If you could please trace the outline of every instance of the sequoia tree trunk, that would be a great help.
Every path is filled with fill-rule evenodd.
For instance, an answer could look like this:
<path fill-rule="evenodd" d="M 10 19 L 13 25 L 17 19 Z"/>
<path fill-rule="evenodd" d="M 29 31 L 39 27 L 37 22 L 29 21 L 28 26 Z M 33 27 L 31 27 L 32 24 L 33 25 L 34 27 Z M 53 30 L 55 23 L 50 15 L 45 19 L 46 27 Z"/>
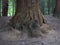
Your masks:
<path fill-rule="evenodd" d="M 60 0 L 56 0 L 54 12 L 53 16 L 58 17 L 60 17 Z"/>
<path fill-rule="evenodd" d="M 16 28 L 20 28 L 21 27 L 22 29 L 24 24 L 26 28 L 26 26 L 29 27 L 26 25 L 31 25 L 32 23 L 36 24 L 36 23 L 40 25 L 41 26 L 44 22 L 45 24 L 43 16 L 39 8 L 39 1 L 37 0 L 16 0 L 16 9 L 15 16 L 12 17 L 11 22 L 13 27 Z"/>

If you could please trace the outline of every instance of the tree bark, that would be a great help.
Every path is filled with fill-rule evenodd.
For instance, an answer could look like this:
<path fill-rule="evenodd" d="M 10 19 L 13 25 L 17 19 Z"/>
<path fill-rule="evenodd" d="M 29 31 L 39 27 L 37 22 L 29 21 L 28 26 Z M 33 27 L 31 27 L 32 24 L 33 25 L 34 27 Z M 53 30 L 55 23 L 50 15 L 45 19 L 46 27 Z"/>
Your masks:
<path fill-rule="evenodd" d="M 60 0 L 56 0 L 54 12 L 53 16 L 58 17 L 60 17 Z"/>
<path fill-rule="evenodd" d="M 8 0 L 3 0 L 2 3 L 3 7 L 2 5 L 2 16 L 7 16 L 8 10 Z"/>
<path fill-rule="evenodd" d="M 29 27 L 31 25 L 33 25 L 33 23 L 38 24 L 41 26 L 44 22 L 45 24 L 43 16 L 39 8 L 39 1 L 37 0 L 16 0 L 16 8 L 15 17 L 14 15 L 11 20 L 12 26 L 15 28 L 19 28 L 17 27 L 21 28 L 20 27 L 22 28 L 24 24 L 26 28 L 26 26 Z"/>

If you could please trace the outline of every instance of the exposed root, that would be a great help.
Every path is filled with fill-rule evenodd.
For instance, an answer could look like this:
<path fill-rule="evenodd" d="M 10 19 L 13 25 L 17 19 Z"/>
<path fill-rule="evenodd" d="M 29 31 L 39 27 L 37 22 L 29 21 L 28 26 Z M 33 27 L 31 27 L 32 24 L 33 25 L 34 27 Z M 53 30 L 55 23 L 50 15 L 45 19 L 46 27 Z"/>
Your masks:
<path fill-rule="evenodd" d="M 2 36 L 4 40 L 9 40 L 13 41 L 18 40 L 22 37 L 21 33 L 22 32 L 15 29 L 12 29 L 12 31 L 9 31 L 7 32 Z"/>

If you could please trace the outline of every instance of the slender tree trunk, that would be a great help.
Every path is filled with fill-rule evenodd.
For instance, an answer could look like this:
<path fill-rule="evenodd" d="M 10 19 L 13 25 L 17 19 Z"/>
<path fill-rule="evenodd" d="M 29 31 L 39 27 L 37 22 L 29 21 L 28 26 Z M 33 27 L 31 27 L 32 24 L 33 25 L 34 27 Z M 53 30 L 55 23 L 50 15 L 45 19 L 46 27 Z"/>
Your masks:
<path fill-rule="evenodd" d="M 50 0 L 48 0 L 48 14 L 50 14 Z"/>
<path fill-rule="evenodd" d="M 0 0 L 0 16 L 2 16 L 2 0 Z"/>
<path fill-rule="evenodd" d="M 13 16 L 15 14 L 15 10 L 16 0 L 12 0 L 13 8 L 13 14 L 12 12 Z"/>
<path fill-rule="evenodd" d="M 58 17 L 60 17 L 60 0 L 56 0 L 54 12 L 53 16 Z"/>
<path fill-rule="evenodd" d="M 52 0 L 52 5 L 51 3 L 52 7 L 50 8 L 52 8 L 51 13 L 53 14 L 54 9 L 55 5 L 55 0 Z"/>
<path fill-rule="evenodd" d="M 40 26 L 44 23 L 44 19 L 42 14 L 39 8 L 39 1 L 37 0 L 16 0 L 16 9 L 15 16 L 12 17 L 11 21 L 12 25 L 14 28 L 18 28 L 19 27 L 19 29 L 21 25 L 23 27 L 24 24 L 26 28 L 26 26 L 29 27 L 26 25 L 29 25 L 33 23 L 36 23 L 40 25 Z M 16 26 L 17 24 L 18 26 Z"/>
<path fill-rule="evenodd" d="M 0 17 L 1 15 L 1 0 L 0 1 Z"/>
<path fill-rule="evenodd" d="M 44 11 L 45 5 L 45 1 L 43 0 L 39 0 L 39 2 L 41 10 L 42 13 L 45 14 Z"/>
<path fill-rule="evenodd" d="M 8 10 L 8 0 L 3 0 L 3 1 L 2 5 L 3 3 L 2 10 L 2 16 L 7 16 Z"/>

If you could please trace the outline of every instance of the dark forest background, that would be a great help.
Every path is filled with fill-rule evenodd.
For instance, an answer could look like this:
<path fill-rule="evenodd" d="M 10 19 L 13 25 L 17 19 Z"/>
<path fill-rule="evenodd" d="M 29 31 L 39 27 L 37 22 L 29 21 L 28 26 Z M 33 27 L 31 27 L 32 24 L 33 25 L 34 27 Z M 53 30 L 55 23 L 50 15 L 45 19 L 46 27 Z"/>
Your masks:
<path fill-rule="evenodd" d="M 15 13 L 16 4 L 16 0 L 0 0 L 0 16 L 5 16 L 3 15 L 7 14 L 7 16 L 13 16 Z M 56 4 L 56 0 L 38 0 L 40 1 L 39 5 L 40 3 L 40 8 L 43 14 L 45 15 L 49 15 L 54 13 L 55 6 Z M 6 12 L 6 13 L 5 14 L 5 12 Z"/>

